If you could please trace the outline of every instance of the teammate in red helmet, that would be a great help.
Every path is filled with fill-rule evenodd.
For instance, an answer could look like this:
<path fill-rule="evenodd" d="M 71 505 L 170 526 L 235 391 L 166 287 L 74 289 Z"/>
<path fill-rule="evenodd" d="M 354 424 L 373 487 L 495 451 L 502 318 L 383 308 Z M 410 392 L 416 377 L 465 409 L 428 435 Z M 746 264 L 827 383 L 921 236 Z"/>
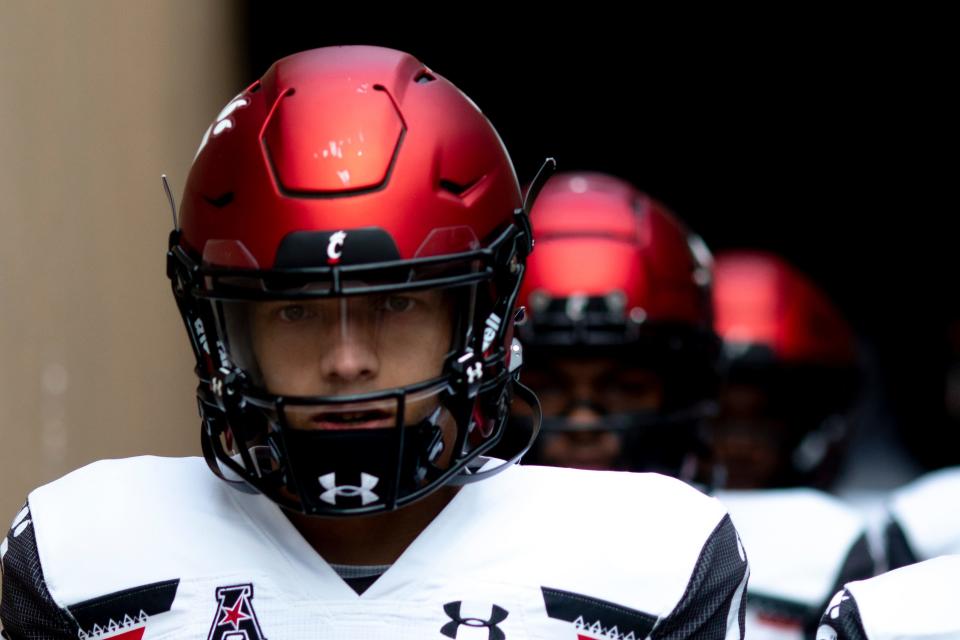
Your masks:
<path fill-rule="evenodd" d="M 824 294 L 804 275 L 775 255 L 759 252 L 731 252 L 718 257 L 715 267 L 715 304 L 717 329 L 724 341 L 724 383 L 721 396 L 721 415 L 715 423 L 713 435 L 718 458 L 725 466 L 729 488 L 753 488 L 810 484 L 825 488 L 833 481 L 849 431 L 846 415 L 856 395 L 858 371 L 855 337 L 848 323 Z"/>
<path fill-rule="evenodd" d="M 729 510 L 750 551 L 753 570 L 747 616 L 747 637 L 792 640 L 813 636 L 827 601 L 845 582 L 871 576 L 875 569 L 862 516 L 836 498 L 804 485 L 827 486 L 832 479 L 849 434 L 847 416 L 856 393 L 857 359 L 854 335 L 845 318 L 812 281 L 775 254 L 753 251 L 722 252 L 716 257 L 714 297 L 717 329 L 724 341 L 720 410 L 712 429 L 715 458 L 723 470 L 727 489 L 716 493 Z"/>
<path fill-rule="evenodd" d="M 707 468 L 700 432 L 703 419 L 713 408 L 719 342 L 712 330 L 710 256 L 704 244 L 659 203 L 618 178 L 596 173 L 570 173 L 556 176 L 546 184 L 530 216 L 538 244 L 520 294 L 528 320 L 517 329 L 525 346 L 525 379 L 539 395 L 544 411 L 544 430 L 533 458 L 546 464 L 584 468 L 657 471 L 688 479 L 703 477 Z"/>
<path fill-rule="evenodd" d="M 372 46 L 317 49 L 284 58 L 225 107 L 205 134 L 183 194 L 178 225 L 169 240 L 168 273 L 196 357 L 204 459 L 137 458 L 96 463 L 31 493 L 2 545 L 4 575 L 0 617 L 11 638 L 286 640 L 325 638 L 631 638 L 739 638 L 748 563 L 722 505 L 669 478 L 513 465 L 528 443 L 498 461 L 485 454 L 503 439 L 513 398 L 525 399 L 537 425 L 537 400 L 516 381 L 523 352 L 512 336 L 516 302 L 533 242 L 514 168 L 498 135 L 476 106 L 452 84 L 408 54 Z"/>

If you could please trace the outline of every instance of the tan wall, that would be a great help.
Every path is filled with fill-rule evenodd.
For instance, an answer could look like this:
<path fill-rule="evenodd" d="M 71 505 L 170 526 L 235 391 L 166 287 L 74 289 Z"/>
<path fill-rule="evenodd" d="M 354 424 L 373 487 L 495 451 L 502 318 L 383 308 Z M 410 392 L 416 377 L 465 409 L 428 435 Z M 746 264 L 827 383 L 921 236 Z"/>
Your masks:
<path fill-rule="evenodd" d="M 228 0 L 152 0 L 20 1 L 0 0 L 0 520 L 3 531 L 29 489 L 96 459 L 148 453 L 174 455 L 199 453 L 199 429 L 193 393 L 192 357 L 164 273 L 165 240 L 172 222 L 160 185 L 160 173 L 169 173 L 178 196 L 201 134 L 223 104 L 245 84 L 237 73 L 238 44 L 235 2 Z"/>

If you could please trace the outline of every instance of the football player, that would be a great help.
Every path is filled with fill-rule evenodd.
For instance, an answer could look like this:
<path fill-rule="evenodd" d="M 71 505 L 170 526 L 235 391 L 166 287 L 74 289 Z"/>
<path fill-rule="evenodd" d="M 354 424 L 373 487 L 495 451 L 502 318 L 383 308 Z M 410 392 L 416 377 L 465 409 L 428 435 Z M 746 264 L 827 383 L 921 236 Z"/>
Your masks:
<path fill-rule="evenodd" d="M 285 58 L 225 106 L 203 137 L 183 195 L 179 223 L 169 240 L 168 275 L 197 359 L 204 459 L 140 458 L 98 462 L 31 493 L 3 544 L 3 591 L 0 613 L 9 638 L 206 638 L 210 640 L 314 640 L 318 638 L 616 638 L 739 639 L 748 565 L 734 529 L 721 504 L 668 477 L 515 466 L 523 446 L 504 462 L 484 455 L 502 439 L 514 395 L 528 402 L 536 425 L 536 399 L 515 381 L 522 350 L 512 339 L 516 301 L 533 241 L 515 173 L 501 140 L 477 107 L 448 81 L 408 54 L 373 46 L 317 49 Z"/>
<path fill-rule="evenodd" d="M 517 329 L 525 348 L 524 379 L 539 396 L 544 410 L 543 432 L 531 458 L 544 464 L 591 469 L 655 471 L 690 480 L 710 481 L 705 447 L 700 437 L 703 418 L 713 411 L 719 341 L 713 331 L 710 292 L 710 256 L 704 244 L 658 202 L 621 180 L 604 174 L 583 172 L 557 175 L 545 185 L 530 216 L 539 246 L 530 260 L 521 293 L 527 320 Z"/>
<path fill-rule="evenodd" d="M 960 589 L 957 584 L 960 573 L 960 555 L 947 555 L 885 573 L 874 578 L 850 583 L 833 598 L 824 614 L 815 640 L 944 640 L 960 638 L 960 610 L 957 606 Z"/>
<path fill-rule="evenodd" d="M 952 467 L 931 472 L 894 491 L 887 506 L 890 518 L 884 533 L 887 560 L 891 568 L 897 568 L 916 562 L 948 554 L 960 554 L 960 511 L 945 506 L 957 504 L 960 499 L 960 468 Z"/>
<path fill-rule="evenodd" d="M 718 254 L 714 268 L 716 328 L 724 341 L 723 378 L 720 395 L 720 414 L 713 423 L 712 439 L 718 464 L 724 467 L 728 490 L 716 493 L 728 508 L 751 554 L 752 572 L 747 617 L 747 638 L 796 640 L 813 636 L 826 602 L 844 582 L 874 575 L 874 565 L 867 540 L 867 525 L 858 513 L 825 492 L 803 486 L 809 484 L 828 485 L 849 432 L 845 414 L 856 394 L 857 358 L 852 330 L 831 301 L 805 276 L 778 256 L 765 252 L 735 251 Z"/>

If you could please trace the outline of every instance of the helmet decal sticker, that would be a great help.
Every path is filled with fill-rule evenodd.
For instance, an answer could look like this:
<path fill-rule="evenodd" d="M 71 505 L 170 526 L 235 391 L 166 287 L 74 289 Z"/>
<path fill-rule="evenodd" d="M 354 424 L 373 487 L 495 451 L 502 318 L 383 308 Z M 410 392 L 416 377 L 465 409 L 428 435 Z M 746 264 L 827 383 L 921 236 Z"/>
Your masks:
<path fill-rule="evenodd" d="M 218 136 L 225 131 L 233 128 L 235 124 L 233 119 L 230 117 L 237 109 L 248 106 L 251 100 L 241 95 L 237 96 L 226 105 L 220 112 L 215 120 L 207 129 L 195 154 L 195 159 L 199 156 L 209 141 L 209 138 Z"/>
<path fill-rule="evenodd" d="M 342 255 L 343 246 L 346 239 L 346 232 L 341 230 L 331 234 L 327 248 L 328 264 L 335 264 L 339 262 Z"/>

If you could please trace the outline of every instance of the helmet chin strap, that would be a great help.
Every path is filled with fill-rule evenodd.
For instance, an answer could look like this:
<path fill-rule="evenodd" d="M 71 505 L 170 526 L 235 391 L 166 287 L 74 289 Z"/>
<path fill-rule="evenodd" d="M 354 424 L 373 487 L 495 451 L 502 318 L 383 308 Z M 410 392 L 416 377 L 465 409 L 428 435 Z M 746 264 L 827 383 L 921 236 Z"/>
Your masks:
<path fill-rule="evenodd" d="M 543 417 L 539 401 L 534 392 L 528 387 L 518 381 L 514 381 L 513 385 L 516 398 L 521 399 L 533 412 L 531 435 L 523 447 L 508 460 L 503 463 L 492 468 L 480 470 L 491 459 L 482 457 L 476 459 L 475 464 L 467 467 L 464 472 L 452 479 L 450 484 L 454 486 L 461 486 L 492 477 L 519 462 L 524 455 L 532 448 L 540 432 Z"/>

